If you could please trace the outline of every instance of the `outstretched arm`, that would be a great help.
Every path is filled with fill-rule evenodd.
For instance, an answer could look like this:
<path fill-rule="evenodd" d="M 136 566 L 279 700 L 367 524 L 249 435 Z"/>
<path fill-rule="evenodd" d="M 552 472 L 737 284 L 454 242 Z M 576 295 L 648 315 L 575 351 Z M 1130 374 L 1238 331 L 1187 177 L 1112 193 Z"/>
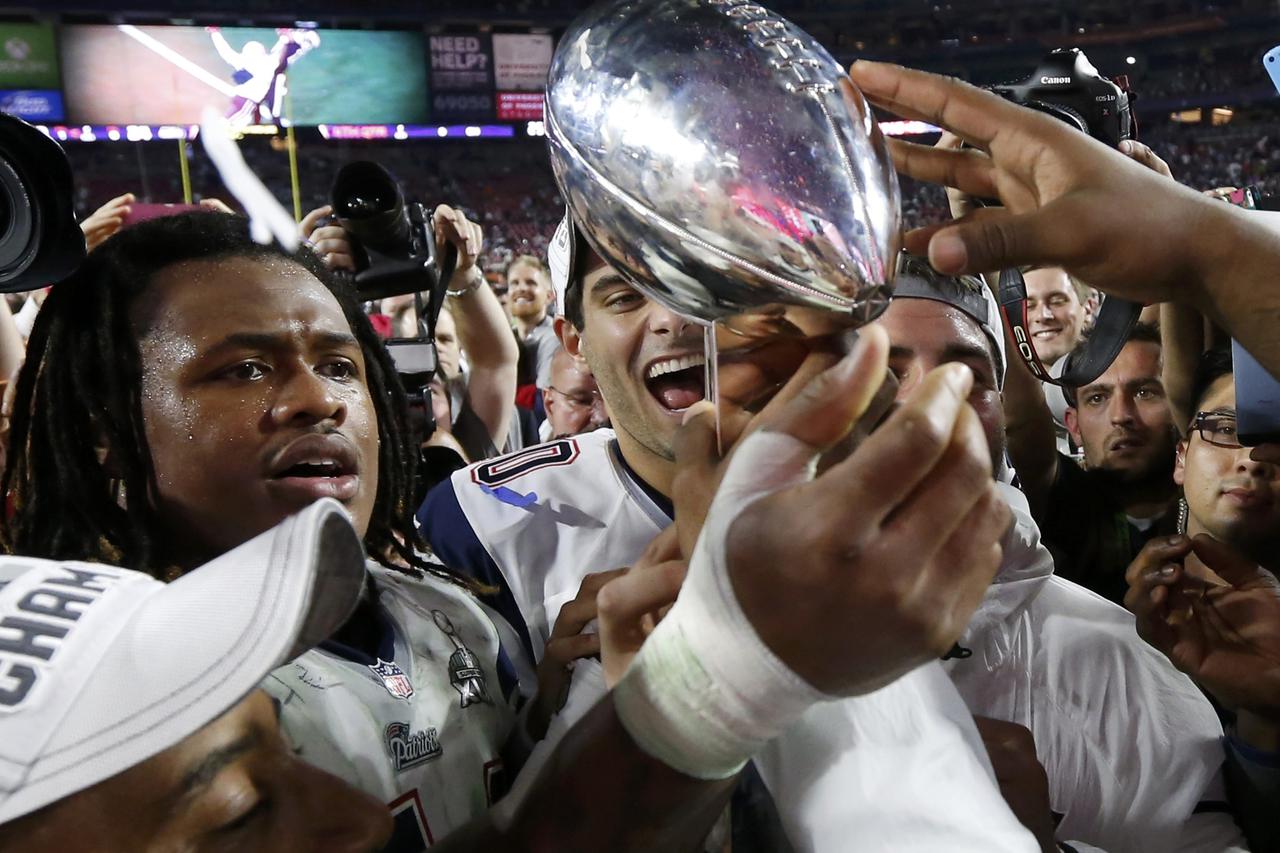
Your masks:
<path fill-rule="evenodd" d="M 500 451 L 504 447 L 514 411 L 519 351 L 508 321 L 497 298 L 484 279 L 478 265 L 478 259 L 483 243 L 481 228 L 466 218 L 462 212 L 441 204 L 433 216 L 439 245 L 449 242 L 457 249 L 458 263 L 448 289 L 460 295 L 449 299 L 449 308 L 457 325 L 458 339 L 471 367 L 468 396 L 472 409 L 485 425 L 495 447 Z"/>
<path fill-rule="evenodd" d="M 214 48 L 225 62 L 233 67 L 238 69 L 244 66 L 243 60 L 240 53 L 234 50 L 226 40 L 218 28 L 214 27 L 207 28 L 210 35 Z"/>
<path fill-rule="evenodd" d="M 1178 301 L 1196 308 L 1234 335 L 1270 372 L 1280 376 L 1280 286 L 1274 272 L 1280 265 L 1280 233 L 1262 217 L 1213 200 L 1165 178 L 1061 122 L 954 79 L 880 63 L 858 61 L 849 74 L 872 103 L 900 116 L 928 121 L 952 131 L 975 147 L 959 151 L 944 151 L 893 139 L 889 143 L 898 170 L 915 178 L 952 186 L 982 197 L 999 197 L 1004 207 L 910 233 L 906 240 L 908 250 L 928 255 L 933 266 L 943 273 L 980 272 L 1033 263 L 1059 265 L 1100 290 L 1138 302 Z"/>

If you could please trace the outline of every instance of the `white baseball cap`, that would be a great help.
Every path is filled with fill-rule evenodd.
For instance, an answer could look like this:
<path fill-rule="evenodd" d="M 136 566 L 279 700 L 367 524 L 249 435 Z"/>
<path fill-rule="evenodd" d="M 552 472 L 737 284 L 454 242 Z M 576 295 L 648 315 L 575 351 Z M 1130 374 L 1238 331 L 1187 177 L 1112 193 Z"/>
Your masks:
<path fill-rule="evenodd" d="M 566 292 L 574 277 L 576 264 L 580 262 L 583 246 L 578 232 L 567 209 L 548 246 L 547 257 L 557 314 L 564 314 Z"/>
<path fill-rule="evenodd" d="M 348 618 L 358 599 L 365 578 L 364 549 L 339 502 L 326 498 L 246 543 L 167 585 L 141 572 L 100 564 L 0 557 L 0 823 L 10 821 L 109 778 L 179 743 L 241 701 L 274 669 L 331 635 Z"/>

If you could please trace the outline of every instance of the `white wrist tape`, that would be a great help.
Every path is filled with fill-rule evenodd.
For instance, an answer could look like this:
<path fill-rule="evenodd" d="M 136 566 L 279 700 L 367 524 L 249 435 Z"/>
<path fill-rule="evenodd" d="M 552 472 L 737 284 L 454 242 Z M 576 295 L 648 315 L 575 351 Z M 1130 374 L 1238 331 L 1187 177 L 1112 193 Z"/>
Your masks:
<path fill-rule="evenodd" d="M 773 492 L 812 479 L 816 458 L 811 448 L 786 434 L 758 431 L 740 445 L 713 502 L 676 603 L 648 639 L 614 691 L 614 704 L 621 722 L 642 749 L 682 773 L 700 779 L 720 779 L 734 775 L 756 751 L 817 702 L 833 698 L 815 689 L 786 665 L 763 643 L 738 603 L 726 565 L 726 538 L 733 521 L 753 502 Z"/>

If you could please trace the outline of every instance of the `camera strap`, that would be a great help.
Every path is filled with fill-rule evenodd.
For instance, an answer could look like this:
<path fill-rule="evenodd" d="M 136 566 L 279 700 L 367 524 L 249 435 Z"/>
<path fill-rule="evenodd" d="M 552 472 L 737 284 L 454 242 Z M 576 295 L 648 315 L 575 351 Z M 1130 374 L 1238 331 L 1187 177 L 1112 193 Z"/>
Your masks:
<path fill-rule="evenodd" d="M 1067 357 L 1060 377 L 1054 378 L 1040 361 L 1028 329 L 1026 285 L 1022 273 L 1016 268 L 1002 270 L 999 278 L 998 297 L 1003 318 L 1020 358 L 1038 380 L 1060 386 L 1079 387 L 1093 381 L 1109 367 L 1124 346 L 1142 310 L 1139 304 L 1113 297 L 1104 300 L 1091 329 L 1082 343 Z"/>

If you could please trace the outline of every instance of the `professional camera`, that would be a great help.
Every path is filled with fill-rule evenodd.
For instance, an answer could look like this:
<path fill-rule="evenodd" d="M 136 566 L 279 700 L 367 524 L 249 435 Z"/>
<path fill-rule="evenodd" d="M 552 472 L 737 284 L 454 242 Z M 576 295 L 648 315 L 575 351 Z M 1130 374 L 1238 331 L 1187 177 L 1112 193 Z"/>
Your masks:
<path fill-rule="evenodd" d="M 1016 103 L 1052 115 L 1114 148 L 1123 140 L 1137 137 L 1136 123 L 1131 107 L 1136 95 L 1129 91 L 1127 76 L 1108 79 L 1102 76 L 1079 48 L 1055 49 L 1044 58 L 1037 69 L 1026 80 L 990 87 L 992 91 Z"/>
<path fill-rule="evenodd" d="M 421 203 L 407 202 L 395 178 L 377 163 L 364 161 L 347 164 L 337 173 L 330 193 L 335 216 L 351 238 L 356 270 L 353 281 L 361 299 L 374 300 L 399 295 L 414 294 L 419 334 L 409 338 L 392 338 L 386 344 L 410 400 L 411 429 L 425 440 L 435 429 L 428 386 L 439 365 L 434 340 L 435 325 L 456 261 L 456 250 L 450 245 L 441 257 L 436 245 L 430 212 Z"/>
<path fill-rule="evenodd" d="M 77 269 L 86 256 L 85 240 L 74 216 L 71 170 L 64 152 L 57 143 L 30 125 L 10 115 L 0 113 L 0 291 L 11 292 L 37 289 L 60 281 Z"/>
<path fill-rule="evenodd" d="M 1137 138 L 1136 122 L 1131 107 L 1136 96 L 1129 91 L 1127 77 L 1104 78 L 1078 48 L 1052 50 L 1041 62 L 1037 69 L 1024 81 L 989 87 L 992 91 L 1017 104 L 1048 114 L 1115 149 L 1122 140 Z M 1096 379 L 1114 361 L 1140 314 L 1141 305 L 1099 294 L 1091 331 L 1076 342 L 1069 353 L 1052 361 L 1042 361 L 1028 323 L 1026 283 L 1019 269 L 1007 269 L 1000 273 L 998 292 L 1004 321 L 1020 358 L 1038 380 L 1068 388 L 1080 387 Z M 980 205 L 998 205 L 999 201 L 978 199 Z"/>

